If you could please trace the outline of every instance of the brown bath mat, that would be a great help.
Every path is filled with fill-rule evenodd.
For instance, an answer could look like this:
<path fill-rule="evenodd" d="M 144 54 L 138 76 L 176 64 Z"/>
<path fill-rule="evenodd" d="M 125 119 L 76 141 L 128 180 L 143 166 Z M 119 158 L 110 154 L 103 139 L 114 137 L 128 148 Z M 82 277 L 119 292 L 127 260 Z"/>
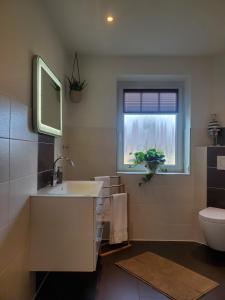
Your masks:
<path fill-rule="evenodd" d="M 142 254 L 125 260 L 120 261 L 115 264 L 136 277 L 142 280 L 146 283 L 157 289 L 166 295 L 170 298 L 176 300 L 192 300 L 199 299 L 200 297 L 219 285 L 218 283 L 211 280 L 201 275 L 170 260 L 157 255 L 150 252 L 146 252 Z"/>

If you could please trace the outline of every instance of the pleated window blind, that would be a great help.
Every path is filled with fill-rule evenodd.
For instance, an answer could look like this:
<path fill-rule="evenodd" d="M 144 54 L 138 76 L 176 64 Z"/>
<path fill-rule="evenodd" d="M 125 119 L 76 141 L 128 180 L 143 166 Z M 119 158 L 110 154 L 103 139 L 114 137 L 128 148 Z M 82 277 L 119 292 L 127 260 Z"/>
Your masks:
<path fill-rule="evenodd" d="M 124 113 L 138 113 L 149 114 L 147 113 L 156 114 L 173 114 L 178 112 L 178 89 L 153 89 L 149 90 L 145 89 L 137 90 L 139 89 L 125 89 L 124 94 L 123 107 Z"/>

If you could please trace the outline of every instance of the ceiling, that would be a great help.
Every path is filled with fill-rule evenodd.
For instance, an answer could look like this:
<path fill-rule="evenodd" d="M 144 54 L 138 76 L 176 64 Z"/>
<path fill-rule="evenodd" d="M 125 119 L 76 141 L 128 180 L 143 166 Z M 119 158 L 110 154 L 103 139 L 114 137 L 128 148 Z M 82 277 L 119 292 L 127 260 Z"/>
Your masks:
<path fill-rule="evenodd" d="M 51 19 L 56 29 L 59 33 L 69 51 L 77 50 L 82 54 L 109 55 L 208 55 L 221 53 L 225 51 L 225 0 L 41 0 L 47 13 Z M 111 24 L 106 24 L 105 17 L 108 13 L 115 17 L 115 22 Z"/>

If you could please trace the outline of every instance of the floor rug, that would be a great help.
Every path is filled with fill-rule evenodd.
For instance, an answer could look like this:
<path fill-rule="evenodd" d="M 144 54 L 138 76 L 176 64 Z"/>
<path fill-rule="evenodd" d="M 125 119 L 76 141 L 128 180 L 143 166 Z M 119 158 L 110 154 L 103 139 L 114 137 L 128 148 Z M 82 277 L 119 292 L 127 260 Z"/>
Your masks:
<path fill-rule="evenodd" d="M 177 300 L 194 300 L 198 299 L 205 294 L 219 285 L 218 283 L 214 281 L 174 262 L 170 260 L 150 252 L 146 252 L 128 259 L 123 260 L 116 263 L 116 265 L 155 288 L 172 299 Z"/>

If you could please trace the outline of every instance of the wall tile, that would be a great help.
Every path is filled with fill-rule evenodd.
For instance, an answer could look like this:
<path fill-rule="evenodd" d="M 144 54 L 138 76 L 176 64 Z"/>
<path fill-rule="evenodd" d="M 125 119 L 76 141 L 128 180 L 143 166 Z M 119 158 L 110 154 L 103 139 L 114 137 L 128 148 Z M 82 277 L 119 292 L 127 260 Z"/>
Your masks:
<path fill-rule="evenodd" d="M 94 176 L 110 175 L 116 173 L 116 163 L 115 165 L 116 157 L 116 130 L 113 128 L 93 128 L 90 127 L 86 128 L 81 128 L 71 129 L 69 132 L 69 154 L 70 158 L 74 160 L 76 166 L 73 168 L 68 164 L 66 164 L 66 170 L 69 178 L 74 179 L 88 179 Z"/>
<path fill-rule="evenodd" d="M 42 134 L 38 134 L 38 185 L 38 189 L 42 188 L 49 184 L 51 179 L 53 165 L 54 161 L 55 147 L 55 143 L 56 139 L 53 137 L 48 135 Z"/>
<path fill-rule="evenodd" d="M 220 208 L 221 208 L 225 209 L 225 189 L 220 189 L 208 188 L 207 193 L 207 206 L 215 207 Z"/>
<path fill-rule="evenodd" d="M 0 299 L 8 300 L 8 291 L 9 287 L 7 283 L 7 275 L 5 272 L 0 278 Z"/>
<path fill-rule="evenodd" d="M 221 128 L 221 130 L 218 136 L 218 144 L 221 145 L 225 145 L 225 128 Z"/>
<path fill-rule="evenodd" d="M 51 170 L 53 168 L 54 158 L 54 144 L 39 143 L 38 146 L 38 172 L 42 172 L 47 170 Z"/>
<path fill-rule="evenodd" d="M 28 243 L 30 215 L 30 209 L 29 202 L 27 202 L 20 211 L 16 218 L 15 218 L 5 227 L 0 230 L 0 247 L 1 251 L 0 260 L 0 270 L 5 269 L 12 261 L 18 253 L 23 252 L 28 248 Z"/>
<path fill-rule="evenodd" d="M 17 140 L 10 140 L 10 177 L 11 179 L 15 179 L 21 177 L 27 176 L 32 174 L 37 173 L 37 153 L 38 143 L 34 142 L 25 141 Z"/>
<path fill-rule="evenodd" d="M 225 147 L 208 147 L 207 150 L 207 166 L 208 164 L 207 173 L 207 206 L 209 206 L 221 208 L 225 208 L 225 172 L 224 170 L 217 170 L 216 165 L 217 167 L 217 156 L 224 156 L 225 154 Z"/>
<path fill-rule="evenodd" d="M 225 170 L 218 170 L 215 168 L 207 168 L 207 187 L 214 187 L 221 188 L 225 188 Z"/>
<path fill-rule="evenodd" d="M 55 138 L 54 137 L 49 135 L 43 134 L 38 133 L 38 142 L 47 143 L 55 144 L 54 143 Z"/>
<path fill-rule="evenodd" d="M 49 184 L 50 184 L 52 173 L 52 169 L 51 171 L 47 171 L 38 173 L 38 189 L 40 189 L 48 185 Z"/>
<path fill-rule="evenodd" d="M 9 263 L 12 258 L 11 251 L 10 246 L 9 248 L 8 238 L 9 230 L 10 226 L 8 225 L 0 229 L 0 247 L 1 251 L 0 260 L 0 269 L 2 273 L 2 270 L 6 268 L 6 267 Z"/>
<path fill-rule="evenodd" d="M 26 265 L 26 259 L 27 255 L 25 251 L 24 253 L 20 253 L 16 255 L 13 259 L 11 264 L 9 265 L 0 278 L 0 299 L 2 300 L 33 299 L 34 283 L 34 278 L 32 278 L 33 275 L 27 270 Z M 13 283 L 13 288 L 11 287 Z"/>
<path fill-rule="evenodd" d="M 55 140 L 55 148 L 54 159 L 55 159 L 61 156 L 66 156 L 66 157 L 70 156 L 68 154 L 68 146 L 66 144 L 65 137 L 63 136 L 61 137 L 56 137 Z M 62 165 L 64 162 L 62 161 L 58 163 Z"/>
<path fill-rule="evenodd" d="M 192 240 L 192 227 L 190 221 L 186 223 L 181 220 L 180 223 L 174 222 L 170 222 L 170 213 L 166 213 L 166 208 L 165 211 L 164 216 L 162 216 L 162 206 L 159 205 L 155 207 L 151 205 L 130 205 L 129 213 L 130 219 L 129 226 L 130 236 L 138 236 L 142 240 L 148 240 L 150 236 L 152 240 L 169 240 L 174 239 L 181 240 Z M 179 214 L 181 211 L 181 207 L 177 210 Z M 173 218 L 175 214 L 174 212 Z"/>
<path fill-rule="evenodd" d="M 210 167 L 216 167 L 217 165 L 217 156 L 225 156 L 225 147 L 208 147 L 207 150 L 207 166 Z"/>
<path fill-rule="evenodd" d="M 7 96 L 1 95 L 0 96 L 0 137 L 3 137 L 8 138 L 9 136 L 9 131 L 10 113 L 10 100 Z"/>
<path fill-rule="evenodd" d="M 225 154 L 225 147 L 208 147 L 207 150 L 207 167 L 208 165 L 207 172 L 207 206 L 217 207 L 220 208 L 225 208 L 225 179 L 224 181 L 225 175 L 225 171 L 223 170 L 217 170 L 217 156 L 224 156 Z"/>
<path fill-rule="evenodd" d="M 0 228 L 7 225 L 8 224 L 9 216 L 9 182 L 4 182 L 6 183 L 0 183 Z"/>
<path fill-rule="evenodd" d="M 12 101 L 11 104 L 11 112 L 10 133 L 10 138 L 17 139 L 27 140 L 32 141 L 38 141 L 38 134 L 33 132 L 32 123 L 31 113 L 28 108 L 28 106 L 24 104 L 17 101 Z"/>
<path fill-rule="evenodd" d="M 29 196 L 37 191 L 37 174 L 29 176 L 20 178 L 16 180 L 14 180 L 10 182 L 9 203 L 9 214 L 10 220 L 14 219 L 15 218 L 19 215 L 21 210 L 22 210 L 24 205 L 29 201 Z"/>
<path fill-rule="evenodd" d="M 0 139 L 0 175 L 0 182 L 8 181 L 9 179 L 9 139 L 1 138 Z"/>

